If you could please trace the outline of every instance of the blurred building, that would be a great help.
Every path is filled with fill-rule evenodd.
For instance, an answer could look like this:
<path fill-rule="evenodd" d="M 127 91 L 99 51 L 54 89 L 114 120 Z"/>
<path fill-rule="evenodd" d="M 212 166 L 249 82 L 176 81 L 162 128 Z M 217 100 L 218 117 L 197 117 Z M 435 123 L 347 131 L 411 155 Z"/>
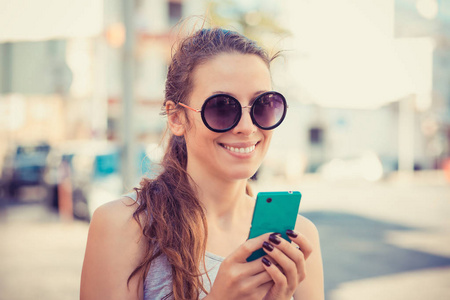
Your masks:
<path fill-rule="evenodd" d="M 450 116 L 449 65 L 450 2 L 446 1 L 385 0 L 339 1 L 295 1 L 285 0 L 283 8 L 281 24 L 292 32 L 293 38 L 286 41 L 285 65 L 276 83 L 290 101 L 290 108 L 286 126 L 276 130 L 283 133 L 275 136 L 275 147 L 268 157 L 273 159 L 272 165 L 299 176 L 302 171 L 315 172 L 322 167 L 339 166 L 343 178 L 353 169 L 364 169 L 367 156 L 383 166 L 385 174 L 399 169 L 407 171 L 440 168 L 450 155 L 449 120 Z M 292 165 L 304 170 L 295 172 Z"/>
<path fill-rule="evenodd" d="M 121 130 L 123 115 L 122 95 L 123 87 L 123 47 L 125 36 L 123 0 L 106 0 L 88 4 L 95 9 L 84 9 L 77 17 L 88 23 L 90 19 L 99 19 L 101 24 L 99 31 L 72 35 L 72 32 L 53 32 L 51 27 L 65 27 L 64 20 L 59 17 L 66 14 L 61 10 L 47 16 L 53 18 L 51 26 L 33 31 L 31 22 L 27 25 L 25 20 L 20 21 L 29 28 L 10 27 L 17 32 L 16 36 L 6 31 L 2 33 L 5 38 L 0 40 L 0 163 L 5 154 L 8 145 L 44 141 L 53 144 L 63 143 L 68 140 L 109 140 L 119 143 L 123 134 Z M 135 18 L 133 24 L 136 32 L 135 71 L 135 81 L 134 85 L 136 105 L 133 116 L 134 132 L 137 140 L 145 143 L 158 141 L 164 127 L 159 117 L 159 112 L 163 97 L 164 80 L 172 42 L 170 30 L 185 14 L 189 14 L 189 6 L 182 1 L 149 0 L 135 2 Z M 46 9 L 45 1 L 41 1 L 40 9 Z M 5 13 L 15 13 L 15 8 L 10 11 Z"/>
<path fill-rule="evenodd" d="M 396 37 L 409 38 L 415 38 L 428 37 L 432 39 L 433 43 L 432 70 L 432 88 L 430 101 L 420 105 L 420 98 L 417 107 L 417 123 L 418 131 L 422 137 L 426 155 L 434 159 L 430 167 L 434 167 L 441 168 L 444 160 L 450 158 L 450 2 L 442 0 L 420 0 L 416 1 L 408 0 L 397 0 L 395 3 L 396 14 L 395 33 Z"/>
<path fill-rule="evenodd" d="M 7 145 L 13 142 L 43 140 L 53 143 L 76 139 L 105 139 L 119 143 L 124 140 L 124 122 L 130 123 L 133 142 L 142 146 L 159 141 L 166 125 L 159 114 L 164 94 L 164 83 L 173 42 L 181 30 L 175 26 L 180 20 L 193 15 L 203 15 L 209 10 L 215 24 L 228 26 L 260 40 L 271 50 L 284 49 L 283 58 L 273 62 L 274 88 L 286 95 L 291 104 L 286 123 L 279 128 L 265 166 L 274 173 L 298 175 L 304 172 L 313 172 L 334 159 L 352 159 L 363 156 L 369 151 L 381 159 L 387 171 L 396 170 L 402 162 L 410 168 L 422 169 L 439 168 L 443 160 L 450 156 L 450 2 L 441 0 L 361 0 L 345 1 L 307 0 L 258 1 L 135 0 L 132 25 L 135 31 L 133 82 L 132 119 L 124 116 L 124 51 L 127 25 L 124 16 L 124 0 L 105 0 L 101 2 L 100 25 L 94 24 L 95 29 L 91 35 L 55 37 L 37 41 L 14 40 L 0 41 L 0 161 Z M 408 83 L 388 69 L 390 56 L 386 54 L 395 43 L 401 59 L 412 60 L 406 53 L 431 52 L 430 57 L 421 54 L 425 62 L 431 61 L 430 75 L 422 84 L 422 93 L 403 95 Z M 387 46 L 375 46 L 374 37 L 393 42 Z M 414 49 L 398 45 L 400 39 L 419 45 Z M 369 25 L 361 35 L 355 30 L 361 21 Z M 364 56 L 374 52 L 371 46 L 385 56 L 383 63 L 380 55 Z M 349 57 L 358 62 L 352 66 L 342 64 Z M 397 67 L 398 74 L 408 72 Z M 203 21 L 192 17 L 192 23 Z M 413 66 L 416 74 L 421 66 Z M 347 45 L 354 45 L 348 53 Z M 372 69 L 378 72 L 367 73 Z"/>

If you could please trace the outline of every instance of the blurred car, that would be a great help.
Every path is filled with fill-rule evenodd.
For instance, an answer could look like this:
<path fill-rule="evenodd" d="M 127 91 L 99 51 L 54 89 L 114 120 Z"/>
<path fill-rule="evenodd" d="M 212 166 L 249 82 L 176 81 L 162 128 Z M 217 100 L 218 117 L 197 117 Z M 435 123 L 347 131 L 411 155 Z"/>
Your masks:
<path fill-rule="evenodd" d="M 3 167 L 1 171 L 1 185 L 4 190 L 4 194 L 8 197 L 16 200 L 20 200 L 20 195 L 19 191 L 24 187 L 31 186 L 38 186 L 44 184 L 44 173 L 46 166 L 47 158 L 51 148 L 49 144 L 44 142 L 40 143 L 20 144 L 13 146 L 11 146 L 4 160 Z"/>
<path fill-rule="evenodd" d="M 45 173 L 45 181 L 50 190 L 49 204 L 53 209 L 61 211 L 61 205 L 68 205 L 63 201 L 72 201 L 68 204 L 72 211 L 73 217 L 80 219 L 89 220 L 96 207 L 93 208 L 91 196 L 94 191 L 100 189 L 105 191 L 99 201 L 106 202 L 114 199 L 120 196 L 122 190 L 122 186 L 120 176 L 120 148 L 112 143 L 92 141 L 75 141 L 57 145 L 50 153 L 47 160 L 47 165 Z M 63 192 L 71 194 L 65 196 Z"/>
<path fill-rule="evenodd" d="M 377 154 L 371 151 L 368 151 L 356 157 L 346 158 L 336 158 L 320 166 L 317 171 L 324 179 L 332 181 L 345 180 L 353 180 L 362 179 L 367 181 L 374 182 L 382 179 L 384 175 L 383 165 Z"/>
<path fill-rule="evenodd" d="M 123 184 L 121 174 L 121 151 L 119 145 L 110 142 L 102 141 L 78 141 L 74 142 L 67 142 L 54 148 L 49 155 L 45 176 L 45 180 L 51 191 L 51 196 L 48 203 L 53 209 L 62 211 L 60 205 L 67 201 L 71 200 L 70 206 L 74 217 L 78 219 L 89 220 L 96 208 L 105 203 L 119 198 L 123 193 Z M 146 173 L 150 173 L 151 165 L 146 155 L 146 151 L 142 148 L 136 158 L 139 176 Z M 63 198 L 61 191 L 63 188 L 70 192 L 71 196 Z M 70 182 L 69 187 L 66 182 Z"/>

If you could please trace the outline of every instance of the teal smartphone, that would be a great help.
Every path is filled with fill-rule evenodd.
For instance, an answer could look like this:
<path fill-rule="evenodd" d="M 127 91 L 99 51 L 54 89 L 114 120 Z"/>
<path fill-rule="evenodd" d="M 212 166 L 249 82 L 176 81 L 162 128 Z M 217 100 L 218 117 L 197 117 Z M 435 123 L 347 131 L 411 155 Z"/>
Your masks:
<path fill-rule="evenodd" d="M 301 193 L 298 191 L 288 191 L 284 192 L 262 192 L 258 193 L 254 209 L 250 231 L 248 239 L 256 237 L 269 232 L 279 232 L 283 238 L 290 241 L 289 237 L 286 234 L 286 230 L 290 229 L 293 230 L 296 223 L 301 197 Z M 247 259 L 248 262 L 252 261 L 266 255 L 263 249 L 261 248 L 250 255 Z"/>

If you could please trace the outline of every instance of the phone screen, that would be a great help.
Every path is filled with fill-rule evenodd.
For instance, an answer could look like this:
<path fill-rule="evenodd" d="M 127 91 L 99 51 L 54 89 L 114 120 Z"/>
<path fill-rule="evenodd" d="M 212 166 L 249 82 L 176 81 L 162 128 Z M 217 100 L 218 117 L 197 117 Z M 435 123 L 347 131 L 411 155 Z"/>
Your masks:
<path fill-rule="evenodd" d="M 258 193 L 255 206 L 249 235 L 249 239 L 256 237 L 269 232 L 277 232 L 281 234 L 284 239 L 290 241 L 289 237 L 285 234 L 287 229 L 294 229 L 296 223 L 301 197 L 301 193 L 297 191 L 291 191 L 287 192 L 262 192 Z M 266 254 L 262 248 L 254 252 L 247 259 L 247 261 L 252 261 L 266 255 Z"/>

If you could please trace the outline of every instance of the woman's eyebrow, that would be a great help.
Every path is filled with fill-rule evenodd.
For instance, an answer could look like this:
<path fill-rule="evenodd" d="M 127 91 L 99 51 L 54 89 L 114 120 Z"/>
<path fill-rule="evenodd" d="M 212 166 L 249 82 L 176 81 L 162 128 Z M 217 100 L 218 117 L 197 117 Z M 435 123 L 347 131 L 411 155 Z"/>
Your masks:
<path fill-rule="evenodd" d="M 262 90 L 258 91 L 254 93 L 254 97 L 256 97 L 263 93 L 270 91 L 268 90 Z"/>
<path fill-rule="evenodd" d="M 231 93 L 223 91 L 215 91 L 211 94 L 213 95 L 222 94 L 226 94 L 234 97 L 236 96 Z"/>
<path fill-rule="evenodd" d="M 234 94 L 229 92 L 221 91 L 214 91 L 212 94 L 212 95 L 223 94 L 229 95 L 237 99 L 239 98 Z M 252 95 L 251 100 L 252 102 L 258 96 L 268 91 L 269 90 L 261 90 L 257 91 Z"/>
<path fill-rule="evenodd" d="M 249 105 L 253 105 L 253 104 L 255 101 L 257 97 L 266 92 L 268 92 L 268 90 L 262 90 L 255 92 L 253 95 L 252 99 L 250 100 Z"/>

